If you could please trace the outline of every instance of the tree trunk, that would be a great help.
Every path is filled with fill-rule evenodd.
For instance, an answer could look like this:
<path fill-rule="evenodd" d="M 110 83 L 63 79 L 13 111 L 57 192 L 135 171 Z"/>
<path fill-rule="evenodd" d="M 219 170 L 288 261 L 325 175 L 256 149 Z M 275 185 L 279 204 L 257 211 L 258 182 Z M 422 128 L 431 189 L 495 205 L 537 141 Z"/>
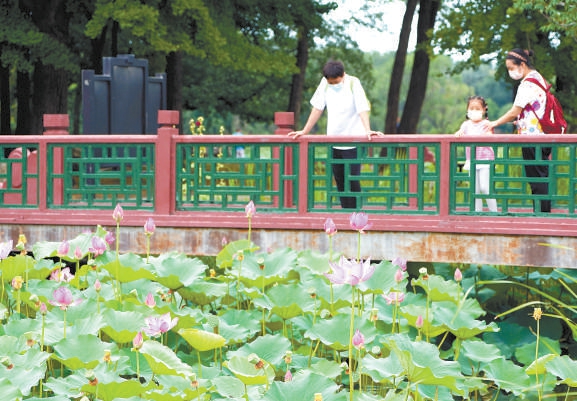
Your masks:
<path fill-rule="evenodd" d="M 183 106 L 183 97 L 182 93 L 183 81 L 183 51 L 178 51 L 176 52 L 170 52 L 166 57 L 167 62 L 166 66 L 167 82 L 167 106 L 169 110 L 181 110 Z"/>
<path fill-rule="evenodd" d="M 9 85 L 10 79 L 10 73 L 9 68 L 4 66 L 0 66 L 0 135 L 10 135 L 11 131 L 10 120 L 11 120 L 10 89 Z"/>
<path fill-rule="evenodd" d="M 43 130 L 43 114 L 66 114 L 68 98 L 68 72 L 63 69 L 58 69 L 50 65 L 45 65 L 39 60 L 35 65 L 32 80 L 33 84 L 32 91 L 32 112 L 30 116 L 30 134 L 41 134 Z M 66 0 L 48 0 L 44 1 L 30 0 L 21 0 L 21 7 L 27 9 L 33 22 L 40 31 L 63 43 L 69 39 L 68 27 L 71 15 L 66 10 Z"/>
<path fill-rule="evenodd" d="M 67 114 L 67 105 L 68 73 L 63 70 L 57 70 L 52 66 L 36 63 L 33 75 L 33 99 L 32 103 L 33 111 L 31 125 L 31 133 L 40 135 L 43 131 L 43 114 Z"/>
<path fill-rule="evenodd" d="M 17 119 L 15 131 L 16 135 L 32 135 L 31 124 L 31 110 L 30 106 L 31 92 L 31 82 L 29 73 L 24 71 L 18 71 L 17 75 L 16 86 L 17 112 Z"/>
<path fill-rule="evenodd" d="M 288 111 L 294 112 L 294 119 L 295 127 L 300 126 L 300 112 L 302 104 L 302 100 L 304 89 L 305 74 L 308 62 L 309 54 L 308 39 L 309 33 L 308 29 L 304 27 L 299 28 L 297 47 L 297 65 L 299 72 L 293 75 L 292 80 Z"/>
<path fill-rule="evenodd" d="M 406 5 L 406 10 L 404 15 L 399 39 L 399 43 L 396 54 L 391 75 L 387 104 L 387 111 L 384 132 L 392 134 L 397 133 L 398 120 L 400 97 L 400 93 L 404 71 L 413 18 L 418 0 L 407 0 Z"/>
<path fill-rule="evenodd" d="M 416 133 L 419 120 L 426 92 L 430 62 L 430 58 L 428 53 L 428 49 L 430 42 L 430 38 L 428 31 L 434 27 L 434 23 L 439 7 L 439 0 L 420 0 L 419 17 L 417 31 L 417 43 L 411 77 L 410 85 L 399 128 L 397 133 Z"/>

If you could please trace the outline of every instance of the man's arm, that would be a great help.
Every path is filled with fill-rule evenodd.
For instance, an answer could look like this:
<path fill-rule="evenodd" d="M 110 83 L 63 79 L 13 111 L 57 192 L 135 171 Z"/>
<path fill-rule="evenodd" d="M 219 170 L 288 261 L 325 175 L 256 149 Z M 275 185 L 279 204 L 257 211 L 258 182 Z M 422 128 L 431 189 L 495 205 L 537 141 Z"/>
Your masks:
<path fill-rule="evenodd" d="M 293 139 L 296 139 L 302 135 L 305 135 L 309 133 L 322 115 L 323 111 L 313 107 L 305 125 L 303 129 L 299 131 L 293 131 L 288 133 L 288 136 L 293 137 Z"/>

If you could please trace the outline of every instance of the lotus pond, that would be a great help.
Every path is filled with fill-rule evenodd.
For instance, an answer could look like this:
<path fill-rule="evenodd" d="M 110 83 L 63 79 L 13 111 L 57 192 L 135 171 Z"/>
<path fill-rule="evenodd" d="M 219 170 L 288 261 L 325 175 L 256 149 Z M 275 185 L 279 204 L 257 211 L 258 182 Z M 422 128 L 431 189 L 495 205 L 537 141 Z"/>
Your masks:
<path fill-rule="evenodd" d="M 100 228 L 57 243 L 43 242 L 27 245 L 23 236 L 15 247 L 10 243 L 0 245 L 1 292 L 0 297 L 0 400 L 266 400 L 271 401 L 396 400 L 506 400 L 577 399 L 577 363 L 574 359 L 575 275 L 574 270 L 499 268 L 491 266 L 409 265 L 402 258 L 372 263 L 368 255 L 342 255 L 338 252 L 339 234 L 331 220 L 323 227 L 330 240 L 330 251 L 281 249 L 263 251 L 250 240 L 250 223 L 255 210 L 247 205 L 248 239 L 224 244 L 212 267 L 199 258 L 173 253 L 157 255 L 122 253 L 116 242 L 124 213 L 119 206 L 113 213 L 117 233 Z M 358 231 L 358 241 L 370 233 L 369 217 L 363 213 L 352 213 L 349 226 L 337 229 Z M 148 241 L 156 230 L 151 218 L 143 225 Z"/>

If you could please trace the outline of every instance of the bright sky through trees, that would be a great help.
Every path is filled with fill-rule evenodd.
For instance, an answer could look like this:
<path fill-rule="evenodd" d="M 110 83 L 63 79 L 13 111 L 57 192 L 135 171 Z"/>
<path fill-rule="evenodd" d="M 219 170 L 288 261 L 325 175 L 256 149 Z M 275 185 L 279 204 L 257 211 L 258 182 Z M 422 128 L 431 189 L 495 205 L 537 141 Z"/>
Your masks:
<path fill-rule="evenodd" d="M 353 22 L 349 24 L 347 29 L 348 33 L 359 45 L 360 49 L 366 52 L 376 52 L 383 53 L 397 50 L 398 40 L 405 9 L 405 2 L 401 1 L 396 1 L 386 2 L 381 0 L 381 4 L 371 6 L 373 11 L 383 13 L 382 26 L 382 33 L 378 28 L 365 27 Z M 349 21 L 359 10 L 360 5 L 365 2 L 358 0 L 336 0 L 339 6 L 338 8 L 330 13 L 328 17 L 336 20 Z M 416 17 L 413 22 L 413 33 L 409 45 L 409 51 L 414 50 L 416 35 L 415 31 L 417 20 Z"/>

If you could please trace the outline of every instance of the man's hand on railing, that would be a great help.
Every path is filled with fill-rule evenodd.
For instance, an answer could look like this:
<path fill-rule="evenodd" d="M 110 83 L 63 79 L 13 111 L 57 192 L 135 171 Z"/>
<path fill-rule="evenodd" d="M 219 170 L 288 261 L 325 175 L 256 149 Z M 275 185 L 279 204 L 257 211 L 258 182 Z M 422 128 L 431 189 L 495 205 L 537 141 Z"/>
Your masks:
<path fill-rule="evenodd" d="M 373 136 L 384 136 L 384 134 L 383 132 L 370 130 L 368 131 L 367 132 L 367 136 L 369 141 L 371 140 Z"/>
<path fill-rule="evenodd" d="M 297 139 L 299 137 L 306 134 L 305 133 L 303 130 L 298 130 L 300 131 L 294 131 L 290 132 L 287 134 L 288 136 L 294 138 L 292 139 Z"/>

